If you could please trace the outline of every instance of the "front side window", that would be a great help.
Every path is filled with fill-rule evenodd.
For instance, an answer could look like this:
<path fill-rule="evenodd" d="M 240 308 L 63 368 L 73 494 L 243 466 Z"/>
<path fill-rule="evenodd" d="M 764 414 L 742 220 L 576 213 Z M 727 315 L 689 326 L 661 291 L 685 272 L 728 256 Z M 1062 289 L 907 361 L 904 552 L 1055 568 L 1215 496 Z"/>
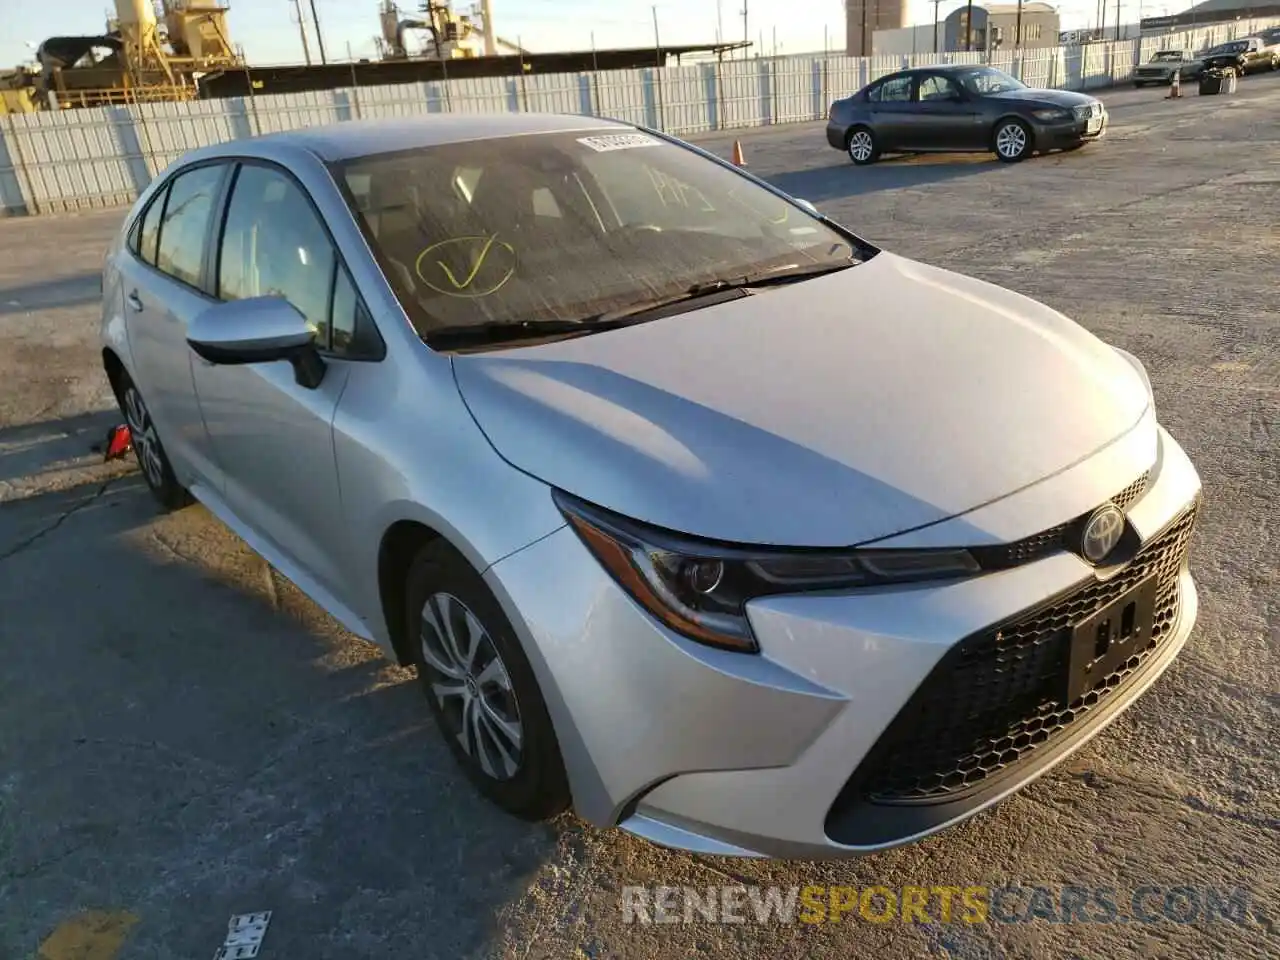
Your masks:
<path fill-rule="evenodd" d="M 224 170 L 221 165 L 206 165 L 180 173 L 171 182 L 161 221 L 155 264 L 158 269 L 189 285 L 199 286 L 211 216 Z M 142 240 L 143 256 L 146 260 L 147 238 L 145 222 Z"/>
<path fill-rule="evenodd" d="M 931 75 L 921 79 L 918 88 L 918 100 L 923 101 L 949 101 L 959 96 L 959 89 L 953 81 L 941 75 Z"/>
<path fill-rule="evenodd" d="M 913 76 L 907 75 L 886 80 L 870 92 L 869 99 L 875 102 L 905 102 L 911 99 Z"/>
<path fill-rule="evenodd" d="M 329 342 L 329 302 L 336 256 L 327 232 L 300 187 L 286 174 L 261 165 L 243 164 L 235 180 L 227 211 L 219 258 L 217 296 L 225 301 L 277 295 L 289 301 L 317 331 L 317 342 L 326 347 Z"/>
<path fill-rule="evenodd" d="M 583 131 L 470 141 L 353 159 L 334 168 L 382 269 L 420 335 L 430 343 L 433 331 L 473 326 L 508 326 L 514 331 L 528 321 L 594 322 L 606 313 L 681 294 L 701 285 L 767 271 L 853 263 L 852 241 L 764 187 L 685 148 L 637 131 Z"/>
<path fill-rule="evenodd" d="M 1026 89 L 1026 85 L 1008 74 L 995 68 L 983 67 L 959 73 L 958 79 L 962 86 L 972 93 L 979 95 L 990 95 Z"/>

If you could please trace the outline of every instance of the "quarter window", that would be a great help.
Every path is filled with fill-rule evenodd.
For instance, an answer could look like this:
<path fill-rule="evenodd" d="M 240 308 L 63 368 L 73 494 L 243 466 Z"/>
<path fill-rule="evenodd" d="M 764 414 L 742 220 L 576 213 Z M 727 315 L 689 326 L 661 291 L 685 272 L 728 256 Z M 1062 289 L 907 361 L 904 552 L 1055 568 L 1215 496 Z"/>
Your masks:
<path fill-rule="evenodd" d="M 160 189 L 139 220 L 139 225 L 132 251 L 151 266 L 156 264 L 160 222 L 164 209 L 168 186 Z"/>
<path fill-rule="evenodd" d="M 224 168 L 218 164 L 194 168 L 177 175 L 170 186 L 161 221 L 155 265 L 166 274 L 193 286 L 200 286 L 206 239 L 211 216 Z M 141 246 L 143 258 L 147 259 L 147 238 L 145 222 Z M 147 214 L 157 207 L 154 203 Z"/>
<path fill-rule="evenodd" d="M 219 256 L 218 296 L 225 301 L 278 295 L 291 303 L 317 331 L 317 343 L 326 348 L 330 341 L 329 298 L 333 282 L 336 254 L 326 231 L 302 190 L 288 176 L 264 166 L 245 164 L 238 173 L 228 207 Z"/>

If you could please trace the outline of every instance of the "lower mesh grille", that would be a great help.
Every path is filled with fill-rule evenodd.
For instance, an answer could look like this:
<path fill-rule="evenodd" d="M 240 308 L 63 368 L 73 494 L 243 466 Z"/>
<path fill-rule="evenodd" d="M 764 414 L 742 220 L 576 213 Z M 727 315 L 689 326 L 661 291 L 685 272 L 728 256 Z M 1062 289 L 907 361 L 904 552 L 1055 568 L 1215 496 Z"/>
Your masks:
<path fill-rule="evenodd" d="M 956 799 L 1076 726 L 1151 656 L 1168 638 L 1178 618 L 1178 577 L 1185 562 L 1197 511 L 1194 506 L 1109 581 L 1093 582 L 1011 622 L 965 639 L 945 656 L 882 735 L 843 790 L 833 809 L 865 802 L 888 804 L 943 802 Z M 1155 620 L 1149 643 L 1083 695 L 1065 707 L 1059 700 L 1068 667 L 1071 628 L 1154 575 L 1158 581 Z"/>

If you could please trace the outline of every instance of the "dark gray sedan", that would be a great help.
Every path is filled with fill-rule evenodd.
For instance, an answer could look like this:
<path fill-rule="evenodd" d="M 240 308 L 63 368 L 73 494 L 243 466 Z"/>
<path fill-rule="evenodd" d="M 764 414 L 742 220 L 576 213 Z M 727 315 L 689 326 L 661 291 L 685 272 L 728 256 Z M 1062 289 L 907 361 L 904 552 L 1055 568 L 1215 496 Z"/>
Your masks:
<path fill-rule="evenodd" d="M 970 65 L 940 65 L 906 70 L 880 78 L 850 97 L 832 103 L 826 137 L 833 148 L 846 151 L 856 165 L 870 164 L 885 152 L 993 151 L 1001 161 L 1018 162 L 1035 152 L 1077 148 L 1104 135 L 1109 118 L 1102 102 L 1090 95 L 1062 90 L 1033 89 L 1002 71 L 990 67 Z"/>

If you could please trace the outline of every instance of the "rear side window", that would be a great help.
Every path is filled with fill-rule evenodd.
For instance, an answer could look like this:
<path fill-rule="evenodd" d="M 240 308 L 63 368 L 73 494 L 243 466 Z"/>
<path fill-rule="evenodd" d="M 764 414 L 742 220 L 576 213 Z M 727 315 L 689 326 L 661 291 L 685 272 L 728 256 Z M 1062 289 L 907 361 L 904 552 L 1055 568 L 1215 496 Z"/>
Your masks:
<path fill-rule="evenodd" d="M 165 273 L 192 286 L 200 285 L 206 238 L 219 186 L 224 170 L 220 164 L 195 168 L 176 176 L 171 185 L 161 221 L 156 266 Z"/>
<path fill-rule="evenodd" d="M 245 164 L 238 173 L 227 212 L 219 258 L 218 296 L 225 301 L 277 295 L 291 302 L 317 330 L 317 343 L 329 344 L 329 301 L 337 255 L 326 231 L 301 188 L 287 175 L 263 166 Z"/>
<path fill-rule="evenodd" d="M 896 102 L 909 101 L 911 96 L 913 77 L 909 76 L 890 78 L 869 92 L 868 99 L 874 102 Z"/>
<path fill-rule="evenodd" d="M 168 188 L 166 184 L 148 206 L 141 217 L 132 248 L 134 253 L 147 263 L 154 266 L 156 264 L 160 223 L 164 211 Z"/>

